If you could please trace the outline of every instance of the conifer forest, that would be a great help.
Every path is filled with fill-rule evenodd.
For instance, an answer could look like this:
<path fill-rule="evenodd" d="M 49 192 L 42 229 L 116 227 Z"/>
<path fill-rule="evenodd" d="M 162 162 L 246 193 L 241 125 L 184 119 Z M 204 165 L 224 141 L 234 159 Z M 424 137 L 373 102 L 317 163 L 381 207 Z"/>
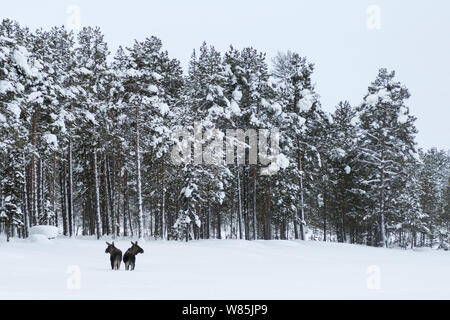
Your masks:
<path fill-rule="evenodd" d="M 380 247 L 429 247 L 449 249 L 450 240 L 450 151 L 435 148 L 423 149 L 417 142 L 416 116 L 410 112 L 408 98 L 415 94 L 397 79 L 395 71 L 381 67 L 357 105 L 341 100 L 330 113 L 324 110 L 313 78 L 315 70 L 314 57 L 306 57 L 300 52 L 282 51 L 274 59 L 253 47 L 238 49 L 232 46 L 224 53 L 206 42 L 197 48 L 185 48 L 193 53 L 186 68 L 165 50 L 162 39 L 149 35 L 111 53 L 100 27 L 83 27 L 77 33 L 62 27 L 32 30 L 8 18 L 0 22 L 0 233 L 7 238 L 26 238 L 31 227 L 39 225 L 57 226 L 64 236 L 118 237 L 178 241 L 209 239 L 278 240 L 296 239 L 346 243 Z M 251 148 L 244 148 L 244 157 L 228 163 L 224 157 L 225 143 L 212 153 L 222 155 L 214 164 L 205 163 L 205 155 L 180 163 L 172 161 L 181 140 L 173 137 L 176 131 L 186 130 L 194 135 L 196 121 L 202 121 L 200 151 L 209 150 L 209 139 L 204 130 L 223 134 L 229 130 L 264 130 L 278 130 L 279 156 L 271 159 L 278 170 L 272 174 L 260 174 L 265 164 L 261 160 L 250 162 Z M 257 154 L 265 153 L 260 143 Z M 251 141 L 248 133 L 243 140 Z"/>

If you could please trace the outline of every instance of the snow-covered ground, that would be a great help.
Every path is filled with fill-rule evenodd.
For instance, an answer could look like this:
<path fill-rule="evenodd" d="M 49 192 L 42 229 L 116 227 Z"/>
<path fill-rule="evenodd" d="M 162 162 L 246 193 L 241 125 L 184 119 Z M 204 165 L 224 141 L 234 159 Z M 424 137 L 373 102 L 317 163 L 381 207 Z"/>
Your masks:
<path fill-rule="evenodd" d="M 111 271 L 105 242 L 91 239 L 59 239 L 36 242 L 14 239 L 10 243 L 0 242 L 0 299 L 450 299 L 450 251 L 384 249 L 333 243 L 290 241 L 256 241 L 218 240 L 183 242 L 148 241 L 139 244 L 145 251 L 143 255 L 137 256 L 136 271 L 126 272 L 122 263 L 120 271 Z M 123 252 L 132 245 L 128 239 L 114 242 Z"/>

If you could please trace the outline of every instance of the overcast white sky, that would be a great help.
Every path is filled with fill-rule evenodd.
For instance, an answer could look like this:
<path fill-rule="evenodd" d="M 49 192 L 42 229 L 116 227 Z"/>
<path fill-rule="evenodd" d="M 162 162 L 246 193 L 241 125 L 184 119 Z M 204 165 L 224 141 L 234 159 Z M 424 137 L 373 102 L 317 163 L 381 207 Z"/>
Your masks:
<path fill-rule="evenodd" d="M 180 59 L 185 66 L 193 49 L 199 47 L 204 40 L 223 52 L 232 44 L 238 48 L 252 46 L 267 53 L 269 60 L 279 51 L 292 50 L 306 56 L 316 64 L 315 80 L 323 107 L 330 112 L 340 100 L 348 99 L 353 105 L 360 103 L 370 83 L 375 77 L 379 68 L 384 67 L 396 70 L 398 79 L 409 88 L 412 96 L 408 103 L 411 111 L 418 119 L 416 124 L 419 130 L 418 141 L 420 146 L 450 149 L 450 0 L 394 0 L 340 0 L 293 1 L 283 0 L 179 0 L 150 1 L 54 0 L 0 0 L 0 19 L 7 18 L 13 19 L 31 28 L 44 27 L 66 24 L 70 15 L 66 10 L 72 5 L 79 6 L 81 25 L 97 25 L 101 27 L 112 52 L 121 44 L 127 46 L 135 39 L 142 40 L 151 35 L 159 37 L 171 56 Z M 381 9 L 380 30 L 369 29 L 366 22 L 369 17 L 366 9 L 371 5 L 376 5 Z"/>

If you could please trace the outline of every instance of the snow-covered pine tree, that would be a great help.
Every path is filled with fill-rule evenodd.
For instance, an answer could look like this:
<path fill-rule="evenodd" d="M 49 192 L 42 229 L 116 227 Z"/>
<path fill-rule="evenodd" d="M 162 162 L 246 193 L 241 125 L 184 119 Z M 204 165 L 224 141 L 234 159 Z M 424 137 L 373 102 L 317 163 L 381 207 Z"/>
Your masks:
<path fill-rule="evenodd" d="M 176 90 L 175 86 L 180 86 L 175 82 L 180 81 L 180 68 L 175 61 L 168 58 L 167 53 L 162 51 L 162 45 L 161 40 L 155 37 L 150 37 L 141 42 L 136 41 L 131 48 L 127 48 L 126 61 L 124 65 L 126 71 L 122 79 L 125 92 L 123 101 L 128 107 L 134 110 L 134 138 L 136 169 L 136 177 L 138 236 L 144 238 L 144 222 L 142 174 L 142 165 L 149 167 L 154 166 L 154 159 L 142 162 L 142 154 L 154 155 L 159 160 L 167 156 L 167 150 L 170 145 L 171 131 L 167 128 L 171 120 L 171 111 L 168 103 L 172 103 L 170 96 L 170 90 Z M 174 72 L 172 78 L 167 74 L 171 66 Z M 161 230 L 163 235 L 167 233 L 165 225 Z M 149 187 L 150 192 L 152 186 L 147 185 L 143 187 Z"/>
<path fill-rule="evenodd" d="M 155 193 L 159 194 L 160 212 L 159 216 L 158 223 L 159 228 L 157 233 L 162 239 L 167 240 L 171 225 L 174 219 L 170 212 L 176 211 L 175 201 L 168 196 L 168 190 L 173 189 L 173 184 L 176 180 L 175 176 L 176 168 L 170 158 L 170 152 L 173 145 L 171 138 L 172 129 L 178 121 L 176 114 L 180 109 L 182 90 L 184 85 L 183 72 L 179 60 L 169 58 L 167 51 L 162 51 L 160 58 L 159 67 L 157 71 L 160 76 L 157 83 L 159 89 L 160 105 L 161 117 L 152 126 L 152 135 L 157 137 L 152 143 L 151 147 L 155 156 L 155 169 L 159 178 L 159 183 L 155 184 Z M 173 207 L 169 211 L 169 205 Z M 165 110 L 166 106 L 169 109 Z"/>
<path fill-rule="evenodd" d="M 355 161 L 357 141 L 356 112 L 347 100 L 339 103 L 331 117 L 330 134 L 331 135 L 327 155 L 330 163 L 329 176 L 330 185 L 331 190 L 329 195 L 330 209 L 330 214 L 335 225 L 337 236 L 337 241 L 342 242 L 353 241 L 352 237 L 348 238 L 348 234 L 352 235 L 357 216 L 359 212 L 358 207 L 360 206 L 355 181 L 359 172 Z"/>
<path fill-rule="evenodd" d="M 56 170 L 57 154 L 60 150 L 58 141 L 65 128 L 63 119 L 66 90 L 64 86 L 64 78 L 68 69 L 62 61 L 67 53 L 67 48 L 63 39 L 68 36 L 67 31 L 62 28 L 54 28 L 49 31 L 37 30 L 31 41 L 32 59 L 39 62 L 36 66 L 39 77 L 32 86 L 26 102 L 32 112 L 31 120 L 29 125 L 31 133 L 31 142 L 38 159 L 38 171 L 33 165 L 33 157 L 31 167 L 32 174 L 36 176 L 38 194 L 37 198 L 39 223 L 43 224 L 56 223 Z"/>
<path fill-rule="evenodd" d="M 442 246 L 448 250 L 450 248 L 450 199 L 450 169 L 446 172 L 448 172 L 448 180 L 446 188 L 445 202 L 444 200 L 445 207 L 443 216 L 444 222 L 442 227 L 445 233 L 443 234 L 442 239 Z M 450 156 L 448 157 L 449 161 L 448 162 L 450 168 Z"/>
<path fill-rule="evenodd" d="M 131 151 L 133 143 L 129 138 L 133 136 L 132 131 L 132 125 L 133 121 L 124 99 L 126 94 L 124 86 L 124 82 L 126 79 L 127 64 L 129 59 L 123 47 L 119 47 L 116 53 L 108 75 L 109 83 L 108 89 L 109 95 L 108 99 L 107 118 L 109 122 L 110 147 L 118 153 L 119 160 L 117 200 L 117 210 L 116 214 L 119 219 L 122 211 L 123 231 L 123 235 L 126 236 L 133 232 L 130 209 L 129 197 L 128 174 L 134 171 L 133 166 L 133 156 Z M 121 211 L 121 199 L 123 199 L 123 206 Z"/>
<path fill-rule="evenodd" d="M 446 198 L 448 178 L 450 173 L 450 158 L 445 151 L 433 148 L 425 152 L 420 150 L 420 161 L 416 167 L 418 174 L 418 182 L 420 186 L 420 204 L 423 210 L 424 215 L 428 217 L 425 219 L 426 227 L 421 229 L 428 231 L 422 233 L 422 238 L 428 245 L 446 246 L 445 242 L 448 235 L 448 211 L 446 211 Z M 428 237 L 428 239 L 423 239 L 424 237 Z"/>
<path fill-rule="evenodd" d="M 282 149 L 288 151 L 287 155 L 289 162 L 296 165 L 289 168 L 290 173 L 285 175 L 287 180 L 285 183 L 296 197 L 296 199 L 290 199 L 292 210 L 294 210 L 294 235 L 296 239 L 305 239 L 305 227 L 306 223 L 305 210 L 306 187 L 307 183 L 306 166 L 310 166 L 312 169 L 320 167 L 320 158 L 313 140 L 315 136 L 311 134 L 315 126 L 320 123 L 321 116 L 319 97 L 315 91 L 311 78 L 315 66 L 297 53 L 289 52 L 279 54 L 274 60 L 272 77 L 277 85 L 277 99 L 283 110 L 283 116 L 281 124 L 283 144 Z M 312 162 L 305 163 L 308 159 Z"/>
<path fill-rule="evenodd" d="M 223 202 L 225 194 L 225 189 L 232 177 L 231 173 L 226 165 L 223 150 L 223 143 L 216 144 L 223 134 L 226 127 L 230 125 L 232 113 L 229 109 L 230 103 L 224 93 L 225 77 L 225 68 L 220 53 L 213 47 L 203 43 L 200 48 L 198 58 L 194 50 L 190 61 L 188 74 L 184 91 L 185 107 L 179 110 L 182 120 L 179 126 L 193 133 L 194 157 L 192 162 L 183 164 L 183 179 L 180 197 L 183 207 L 179 212 L 178 218 L 175 227 L 179 235 L 194 234 L 193 230 L 207 238 L 216 233 L 216 238 L 221 238 L 222 218 L 219 208 Z M 213 228 L 213 212 L 216 212 L 215 221 L 217 227 Z M 212 137 L 206 134 L 212 132 Z M 183 230 L 186 228 L 192 231 Z"/>
<path fill-rule="evenodd" d="M 75 70 L 77 85 L 77 103 L 71 107 L 71 113 L 75 116 L 74 123 L 77 129 L 72 132 L 73 141 L 70 137 L 68 146 L 69 158 L 68 163 L 69 217 L 73 216 L 73 209 L 74 203 L 71 194 L 73 187 L 73 165 L 76 164 L 81 168 L 79 177 L 83 182 L 84 190 L 78 190 L 82 194 L 95 194 L 94 206 L 86 201 L 82 202 L 81 206 L 86 212 L 90 212 L 94 207 L 97 239 L 104 234 L 111 234 L 113 226 L 109 198 L 107 182 L 103 184 L 105 201 L 102 220 L 100 208 L 100 183 L 99 168 L 101 158 L 105 159 L 106 155 L 105 150 L 106 138 L 104 130 L 109 130 L 104 122 L 103 111 L 107 106 L 105 101 L 107 94 L 106 89 L 106 75 L 108 71 L 107 58 L 109 51 L 103 35 L 99 28 L 85 27 L 78 33 L 78 45 L 76 49 L 77 64 Z M 76 163 L 71 164 L 73 150 L 77 155 Z M 105 165 L 103 174 L 106 175 Z"/>
<path fill-rule="evenodd" d="M 427 221 L 428 217 L 421 204 L 420 200 L 422 196 L 422 192 L 419 181 L 419 172 L 417 169 L 417 163 L 415 159 L 406 159 L 408 160 L 403 165 L 403 171 L 405 176 L 400 179 L 396 179 L 400 185 L 394 186 L 398 194 L 392 201 L 395 208 L 396 215 L 392 217 L 394 220 L 391 227 L 392 231 L 396 232 L 399 236 L 397 241 L 400 246 L 405 247 L 408 245 L 408 238 L 412 249 L 417 243 L 417 234 L 429 234 L 430 230 L 427 226 Z"/>
<path fill-rule="evenodd" d="M 9 20 L 4 20 L 0 25 L 0 145 L 1 162 L 0 171 L 0 221 L 6 223 L 6 231 L 8 242 L 10 236 L 14 235 L 16 231 L 21 231 L 26 236 L 28 226 L 36 223 L 36 219 L 30 221 L 31 217 L 27 216 L 26 205 L 26 197 L 25 158 L 30 153 L 29 142 L 29 132 L 26 125 L 28 111 L 25 102 L 29 93 L 29 87 L 36 79 L 36 71 L 30 58 L 30 54 L 25 45 L 27 30 L 21 29 L 19 25 Z"/>
<path fill-rule="evenodd" d="M 379 70 L 378 76 L 368 89 L 368 93 L 359 108 L 361 134 L 358 144 L 358 161 L 366 167 L 366 175 L 363 182 L 370 199 L 367 199 L 366 215 L 365 219 L 370 219 L 374 225 L 376 232 L 376 243 L 381 246 L 386 247 L 388 243 L 386 232 L 386 226 L 390 226 L 393 220 L 392 214 L 393 198 L 396 191 L 393 184 L 395 179 L 401 177 L 402 169 L 402 161 L 413 158 L 416 153 L 415 146 L 415 135 L 417 131 L 414 125 L 415 118 L 409 114 L 409 110 L 405 103 L 410 95 L 408 89 L 394 79 L 395 73 L 383 68 Z"/>
<path fill-rule="evenodd" d="M 275 93 L 269 81 L 269 72 L 265 54 L 251 47 L 240 50 L 231 47 L 225 54 L 225 59 L 227 75 L 226 94 L 230 102 L 230 108 L 232 112 L 232 128 L 243 130 L 246 134 L 249 129 L 256 134 L 254 138 L 260 142 L 257 135 L 264 130 L 279 129 L 278 123 L 273 120 L 280 115 L 280 106 L 275 99 Z M 273 216 L 270 204 L 272 193 L 277 192 L 271 188 L 272 181 L 278 181 L 272 176 L 261 176 L 262 170 L 267 168 L 265 162 L 269 160 L 273 161 L 273 167 L 279 169 L 278 159 L 271 158 L 272 151 L 256 148 L 260 150 L 249 149 L 248 156 L 241 160 L 233 170 L 236 180 L 235 186 L 238 197 L 237 207 L 239 234 L 244 234 L 245 240 L 256 239 L 262 235 L 266 239 L 272 239 L 272 223 Z M 249 163 L 253 153 L 257 157 L 256 164 Z M 252 139 L 250 131 L 248 132 L 248 142 Z"/>

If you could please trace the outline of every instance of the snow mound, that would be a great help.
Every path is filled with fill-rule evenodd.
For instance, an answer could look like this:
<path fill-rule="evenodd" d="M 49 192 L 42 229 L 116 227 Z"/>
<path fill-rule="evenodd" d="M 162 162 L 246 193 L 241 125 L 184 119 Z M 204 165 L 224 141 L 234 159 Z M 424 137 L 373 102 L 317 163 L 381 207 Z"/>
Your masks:
<path fill-rule="evenodd" d="M 54 226 L 42 225 L 37 225 L 39 226 L 34 226 L 29 229 L 29 232 L 30 236 L 33 235 L 41 235 L 47 238 L 48 239 L 56 238 L 58 234 L 58 228 Z"/>
<path fill-rule="evenodd" d="M 46 235 L 40 234 L 31 234 L 27 239 L 28 242 L 35 243 L 49 243 L 50 241 Z"/>

